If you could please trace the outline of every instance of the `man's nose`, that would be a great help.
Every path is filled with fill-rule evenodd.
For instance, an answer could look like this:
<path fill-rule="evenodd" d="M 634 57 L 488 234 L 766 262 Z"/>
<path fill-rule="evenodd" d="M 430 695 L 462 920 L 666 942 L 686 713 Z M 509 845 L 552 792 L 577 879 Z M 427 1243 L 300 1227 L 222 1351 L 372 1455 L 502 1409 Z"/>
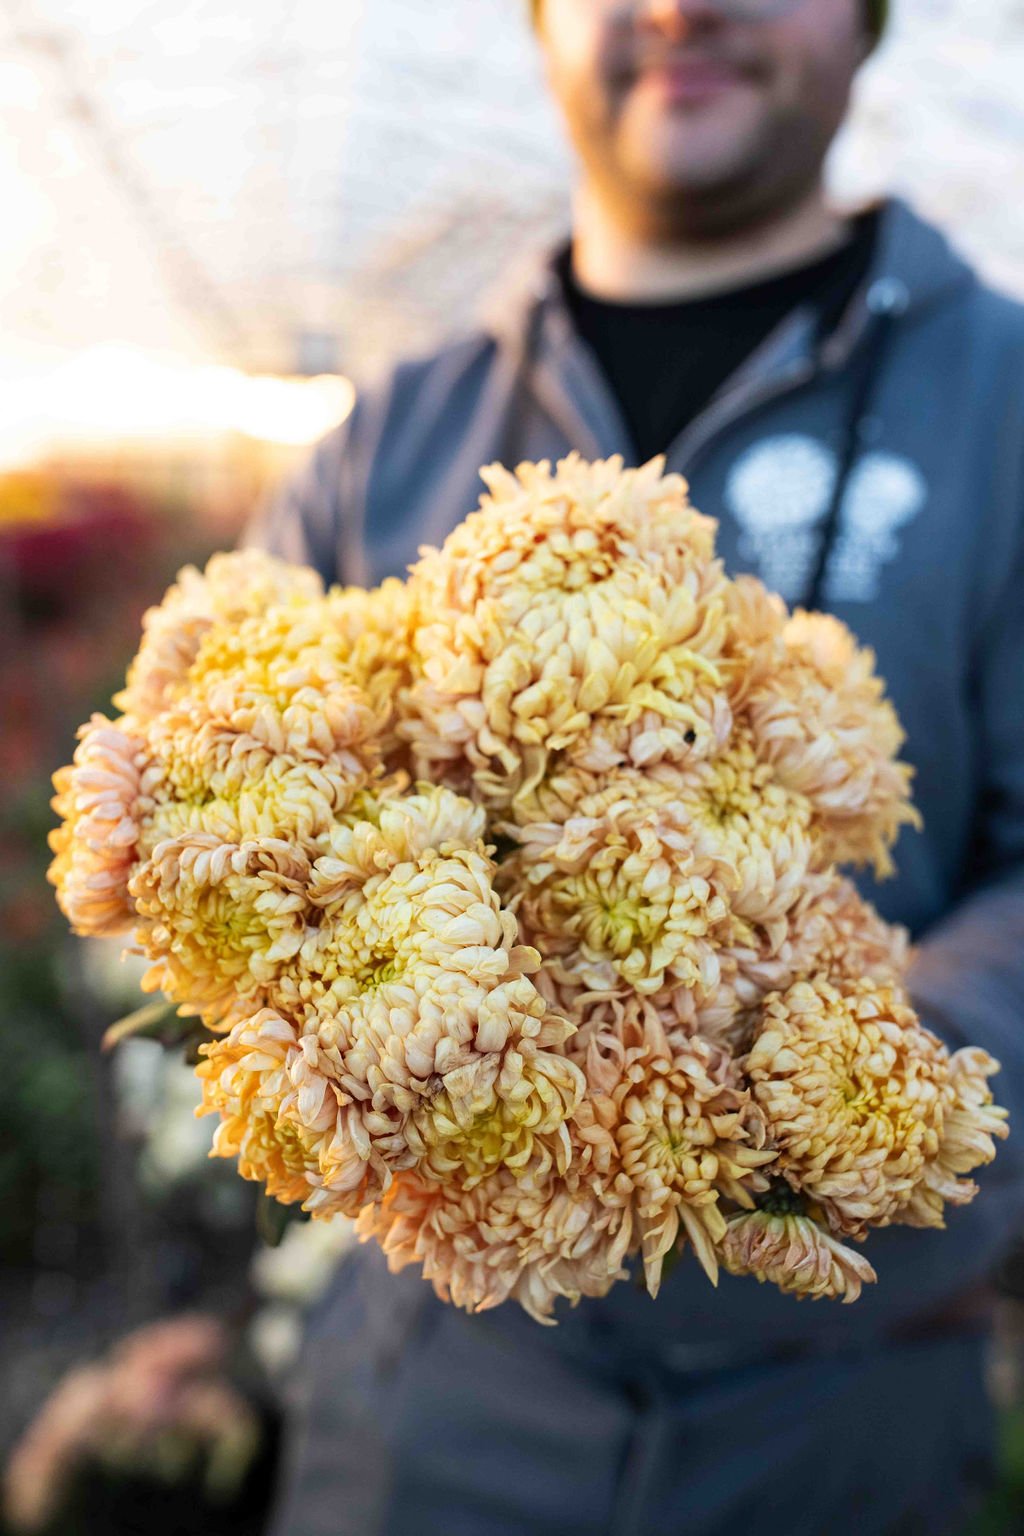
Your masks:
<path fill-rule="evenodd" d="M 640 0 L 639 10 L 645 22 L 673 40 L 683 40 L 719 26 L 722 19 L 720 6 L 711 0 Z"/>

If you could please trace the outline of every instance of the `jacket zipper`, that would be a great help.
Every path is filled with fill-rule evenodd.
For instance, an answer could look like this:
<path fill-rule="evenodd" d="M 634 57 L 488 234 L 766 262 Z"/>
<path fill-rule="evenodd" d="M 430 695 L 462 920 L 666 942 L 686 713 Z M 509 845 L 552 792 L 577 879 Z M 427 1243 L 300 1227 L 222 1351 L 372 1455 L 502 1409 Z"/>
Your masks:
<path fill-rule="evenodd" d="M 692 469 L 698 458 L 721 433 L 758 410 L 809 384 L 820 373 L 820 368 L 809 358 L 788 366 L 782 374 L 747 389 L 725 394 L 710 405 L 670 445 L 666 457 L 670 466 L 678 462 L 681 473 Z"/>

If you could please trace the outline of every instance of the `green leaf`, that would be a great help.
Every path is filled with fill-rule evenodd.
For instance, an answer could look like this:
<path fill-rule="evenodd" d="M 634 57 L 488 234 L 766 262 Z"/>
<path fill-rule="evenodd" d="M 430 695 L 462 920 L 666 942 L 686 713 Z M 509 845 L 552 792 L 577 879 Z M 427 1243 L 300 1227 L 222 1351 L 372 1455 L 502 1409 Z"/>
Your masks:
<path fill-rule="evenodd" d="M 256 1210 L 256 1227 L 259 1236 L 266 1245 L 276 1249 L 280 1244 L 288 1227 L 294 1222 L 309 1219 L 292 1205 L 286 1205 L 262 1192 Z"/>

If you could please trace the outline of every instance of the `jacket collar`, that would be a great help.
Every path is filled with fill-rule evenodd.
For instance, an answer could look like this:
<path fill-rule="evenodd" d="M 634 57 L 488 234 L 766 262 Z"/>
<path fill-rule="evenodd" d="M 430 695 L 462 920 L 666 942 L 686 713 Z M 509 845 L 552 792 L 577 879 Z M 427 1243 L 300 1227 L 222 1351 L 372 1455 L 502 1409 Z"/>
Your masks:
<path fill-rule="evenodd" d="M 878 281 L 896 282 L 907 295 L 906 313 L 913 313 L 945 300 L 974 280 L 972 270 L 941 231 L 921 218 L 903 199 L 891 198 L 881 202 L 878 239 L 872 265 L 861 299 Z M 557 330 L 572 331 L 555 262 L 557 251 L 535 256 L 517 269 L 486 301 L 481 317 L 485 329 L 502 343 L 515 345 L 525 334 L 529 320 L 539 309 L 559 316 Z"/>
<path fill-rule="evenodd" d="M 881 204 L 878 239 L 870 273 L 832 335 L 821 344 L 812 307 L 795 309 L 736 372 L 678 444 L 685 452 L 696 448 L 707 434 L 759 401 L 808 381 L 820 369 L 837 372 L 846 366 L 880 304 L 895 307 L 901 316 L 912 317 L 948 300 L 975 281 L 971 270 L 942 233 L 920 218 L 904 201 L 893 198 Z M 486 327 L 549 415 L 560 424 L 568 440 L 578 443 L 590 456 L 632 455 L 628 429 L 597 363 L 574 329 L 551 253 L 522 267 L 484 314 Z"/>

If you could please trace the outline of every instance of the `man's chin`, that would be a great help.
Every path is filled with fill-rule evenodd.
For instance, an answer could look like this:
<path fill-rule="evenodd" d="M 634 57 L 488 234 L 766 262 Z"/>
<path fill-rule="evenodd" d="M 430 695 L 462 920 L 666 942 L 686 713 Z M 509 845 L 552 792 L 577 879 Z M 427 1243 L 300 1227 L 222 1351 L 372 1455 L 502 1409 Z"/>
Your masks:
<path fill-rule="evenodd" d="M 761 131 L 743 131 L 727 136 L 714 129 L 713 125 L 681 125 L 677 122 L 636 123 L 620 142 L 619 162 L 624 174 L 638 185 L 669 195 L 686 196 L 712 195 L 744 183 L 764 170 L 764 141 Z"/>
<path fill-rule="evenodd" d="M 664 159 L 648 156 L 636 157 L 624 166 L 625 180 L 640 198 L 649 198 L 653 204 L 676 201 L 698 204 L 731 200 L 741 188 L 749 185 L 757 179 L 756 171 L 749 161 L 692 157 Z"/>
<path fill-rule="evenodd" d="M 797 192 L 785 179 L 765 174 L 764 157 L 711 158 L 659 159 L 648 156 L 627 166 L 619 162 L 618 199 L 622 208 L 628 208 L 637 231 L 645 231 L 649 238 L 670 240 L 677 237 L 712 241 L 732 238 L 773 218 L 781 207 L 797 201 Z"/>

